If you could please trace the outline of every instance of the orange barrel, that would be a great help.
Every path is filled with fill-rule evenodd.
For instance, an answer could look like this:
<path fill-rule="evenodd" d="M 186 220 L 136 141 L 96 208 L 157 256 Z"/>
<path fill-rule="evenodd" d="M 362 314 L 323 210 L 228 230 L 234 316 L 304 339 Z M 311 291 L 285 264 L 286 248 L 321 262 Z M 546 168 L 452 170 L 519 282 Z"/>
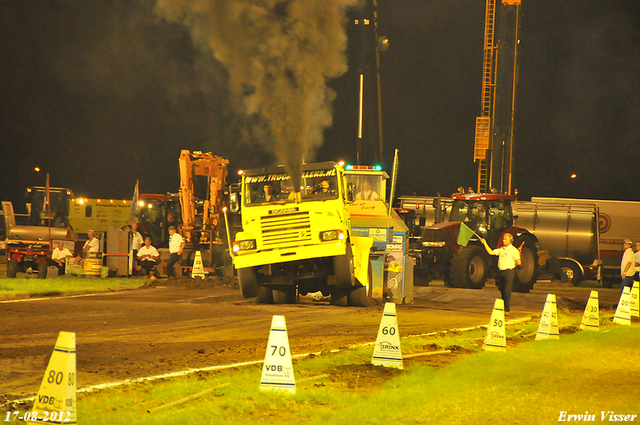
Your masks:
<path fill-rule="evenodd" d="M 102 271 L 102 252 L 87 252 L 82 264 L 83 274 L 86 275 L 96 276 L 100 276 Z"/>

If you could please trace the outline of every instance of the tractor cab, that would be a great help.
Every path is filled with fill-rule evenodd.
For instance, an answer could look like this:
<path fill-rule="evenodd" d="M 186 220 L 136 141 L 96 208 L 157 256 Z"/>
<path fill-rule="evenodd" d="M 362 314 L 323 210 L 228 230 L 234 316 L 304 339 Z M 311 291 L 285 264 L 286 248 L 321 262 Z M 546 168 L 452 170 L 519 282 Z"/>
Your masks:
<path fill-rule="evenodd" d="M 463 222 L 470 228 L 489 241 L 490 245 L 495 246 L 501 245 L 501 236 L 505 229 L 513 225 L 513 216 L 511 207 L 511 203 L 515 199 L 509 195 L 489 194 L 455 194 L 452 196 L 453 202 L 449 219 L 450 222 Z"/>

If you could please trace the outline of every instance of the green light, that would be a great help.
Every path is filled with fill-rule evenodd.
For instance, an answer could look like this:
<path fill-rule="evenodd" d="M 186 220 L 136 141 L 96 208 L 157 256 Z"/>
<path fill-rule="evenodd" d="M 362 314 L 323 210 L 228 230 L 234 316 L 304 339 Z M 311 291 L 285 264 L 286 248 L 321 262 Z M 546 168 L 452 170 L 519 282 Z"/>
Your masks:
<path fill-rule="evenodd" d="M 352 170 L 353 169 L 353 165 L 346 165 L 346 169 L 348 170 Z"/>
<path fill-rule="evenodd" d="M 381 169 L 383 168 L 379 165 L 376 165 L 374 168 L 374 170 L 379 171 L 383 170 Z"/>

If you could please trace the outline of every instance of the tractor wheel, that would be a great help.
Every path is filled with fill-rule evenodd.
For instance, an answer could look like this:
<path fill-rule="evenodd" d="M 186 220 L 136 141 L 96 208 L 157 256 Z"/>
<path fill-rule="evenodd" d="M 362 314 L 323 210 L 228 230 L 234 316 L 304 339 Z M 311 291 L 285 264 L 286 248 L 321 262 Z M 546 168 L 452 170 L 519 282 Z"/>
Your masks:
<path fill-rule="evenodd" d="M 296 285 L 280 285 L 273 287 L 272 292 L 273 302 L 276 304 L 295 304 L 296 300 Z"/>
<path fill-rule="evenodd" d="M 243 298 L 251 298 L 256 297 L 257 293 L 257 280 L 255 270 L 252 268 L 242 268 L 237 270 L 238 272 L 238 279 L 241 292 Z"/>
<path fill-rule="evenodd" d="M 346 251 L 345 255 L 337 256 L 333 257 L 334 267 L 334 271 L 338 287 L 345 289 L 352 288 L 355 284 L 355 280 L 353 256 L 350 243 L 346 242 Z"/>
<path fill-rule="evenodd" d="M 516 268 L 516 276 L 514 280 L 513 287 L 513 292 L 529 293 L 533 287 L 537 279 L 539 266 L 537 250 L 534 241 L 528 236 L 523 236 L 514 242 L 514 246 L 519 247 L 523 243 L 521 254 L 521 259 L 522 263 L 520 267 Z"/>
<path fill-rule="evenodd" d="M 450 265 L 450 282 L 452 287 L 464 288 L 481 289 L 484 287 L 488 274 L 488 261 L 486 251 L 482 247 L 475 245 L 469 245 L 453 255 Z"/>
<path fill-rule="evenodd" d="M 38 271 L 37 278 L 40 279 L 46 279 L 47 275 L 48 268 L 46 259 L 44 260 L 39 263 L 38 264 Z"/>
<path fill-rule="evenodd" d="M 341 288 L 337 286 L 333 286 L 331 289 L 331 295 L 330 304 L 335 306 L 346 307 L 348 304 L 348 290 Z"/>
<path fill-rule="evenodd" d="M 352 289 L 347 296 L 348 305 L 352 306 L 369 307 L 371 299 L 370 294 L 367 293 L 367 287 L 361 286 L 363 285 L 358 284 L 356 288 Z"/>
<path fill-rule="evenodd" d="M 257 285 L 257 297 L 256 302 L 259 304 L 272 304 L 274 303 L 272 287 L 263 285 Z"/>
<path fill-rule="evenodd" d="M 581 269 L 574 263 L 570 261 L 566 261 L 560 260 L 560 277 L 562 281 L 564 276 L 564 278 L 575 286 L 577 286 L 581 283 L 583 279 L 583 275 Z"/>
<path fill-rule="evenodd" d="M 13 258 L 9 260 L 7 267 L 7 271 L 6 273 L 7 277 L 11 278 L 15 278 L 17 274 L 18 268 L 18 262 L 16 258 Z"/>

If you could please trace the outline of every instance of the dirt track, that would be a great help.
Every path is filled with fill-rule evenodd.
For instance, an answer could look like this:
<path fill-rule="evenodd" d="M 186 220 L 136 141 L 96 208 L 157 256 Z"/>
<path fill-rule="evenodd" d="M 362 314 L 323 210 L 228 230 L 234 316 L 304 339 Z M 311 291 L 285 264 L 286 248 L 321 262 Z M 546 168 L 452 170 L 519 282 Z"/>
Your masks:
<path fill-rule="evenodd" d="M 238 290 L 214 282 L 197 289 L 169 286 L 76 297 L 63 297 L 2 303 L 0 358 L 0 401 L 16 399 L 34 394 L 37 390 L 59 331 L 76 332 L 78 381 L 79 387 L 200 367 L 263 359 L 272 315 L 279 314 L 286 316 L 290 345 L 293 354 L 311 353 L 375 341 L 382 310 L 380 305 L 364 308 L 342 308 L 306 299 L 295 305 L 257 305 L 251 300 L 242 300 Z M 416 287 L 416 301 L 409 305 L 398 305 L 398 318 L 401 335 L 412 335 L 448 329 L 482 325 L 488 322 L 494 300 L 499 294 L 494 286 L 489 285 L 482 290 L 449 289 L 442 286 Z M 582 310 L 587 301 L 590 288 L 560 287 L 540 282 L 531 294 L 513 294 L 512 311 L 508 319 L 540 314 L 547 292 L 556 293 L 560 309 Z M 599 289 L 601 308 L 610 308 L 617 300 L 619 289 Z"/>

